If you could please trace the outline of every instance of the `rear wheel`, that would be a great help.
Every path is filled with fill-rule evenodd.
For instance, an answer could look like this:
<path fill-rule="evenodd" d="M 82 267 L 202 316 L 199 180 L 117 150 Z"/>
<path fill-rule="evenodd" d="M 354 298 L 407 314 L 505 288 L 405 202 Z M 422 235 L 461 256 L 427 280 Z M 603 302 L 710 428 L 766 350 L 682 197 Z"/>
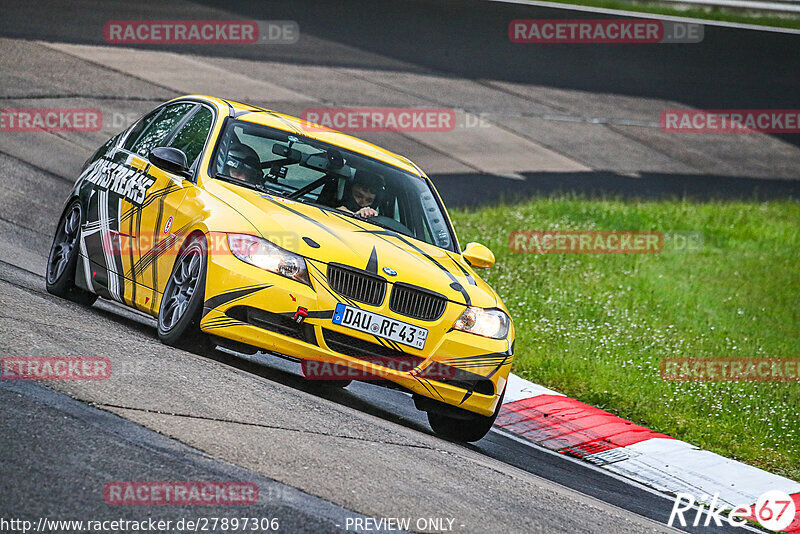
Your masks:
<path fill-rule="evenodd" d="M 75 286 L 75 276 L 78 259 L 78 246 L 82 216 L 81 206 L 78 200 L 74 200 L 68 207 L 60 219 L 49 255 L 46 270 L 46 287 L 48 292 L 57 296 L 85 305 L 92 305 L 98 296 Z"/>
<path fill-rule="evenodd" d="M 175 264 L 164 291 L 158 315 L 158 336 L 163 343 L 199 354 L 208 353 L 213 347 L 209 336 L 200 330 L 207 264 L 207 249 L 205 240 L 200 237 L 194 237 L 184 247 Z"/>
<path fill-rule="evenodd" d="M 457 416 L 449 415 L 433 410 L 427 412 L 428 420 L 431 427 L 438 436 L 449 440 L 461 442 L 475 442 L 483 438 L 491 429 L 500 411 L 505 393 L 505 389 L 501 395 L 494 413 L 490 416 L 484 416 L 463 410 Z"/>

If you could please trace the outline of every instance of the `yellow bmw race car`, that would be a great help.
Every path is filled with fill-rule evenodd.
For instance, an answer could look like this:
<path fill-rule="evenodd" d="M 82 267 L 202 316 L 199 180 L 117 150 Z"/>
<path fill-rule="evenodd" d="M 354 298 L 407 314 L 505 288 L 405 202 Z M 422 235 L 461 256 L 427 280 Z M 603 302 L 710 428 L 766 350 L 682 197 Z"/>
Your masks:
<path fill-rule="evenodd" d="M 499 297 L 472 269 L 492 267 L 495 257 L 484 246 L 470 242 L 462 252 L 445 209 L 428 176 L 408 159 L 342 133 L 270 110 L 211 97 L 194 95 L 175 99 L 156 108 L 99 148 L 85 164 L 60 218 L 48 260 L 46 281 L 48 292 L 90 305 L 100 295 L 157 317 L 159 338 L 167 344 L 200 352 L 219 345 L 250 353 L 261 351 L 301 361 L 304 377 L 331 386 L 346 386 L 352 380 L 371 380 L 412 393 L 417 408 L 425 411 L 435 433 L 459 441 L 477 441 L 489 431 L 500 408 L 513 357 L 514 331 L 508 312 Z"/>

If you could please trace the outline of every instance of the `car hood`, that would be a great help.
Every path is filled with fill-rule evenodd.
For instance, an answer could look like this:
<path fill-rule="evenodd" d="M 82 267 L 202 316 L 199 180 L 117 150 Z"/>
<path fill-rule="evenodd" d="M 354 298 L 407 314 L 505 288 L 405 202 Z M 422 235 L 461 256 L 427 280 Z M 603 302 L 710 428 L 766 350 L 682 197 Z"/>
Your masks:
<path fill-rule="evenodd" d="M 256 228 L 262 237 L 290 251 L 319 262 L 343 264 L 377 273 L 391 283 L 402 282 L 426 288 L 441 294 L 451 301 L 484 308 L 503 307 L 493 289 L 476 275 L 460 255 L 337 212 L 263 193 L 217 180 L 210 180 L 205 189 L 236 210 Z"/>

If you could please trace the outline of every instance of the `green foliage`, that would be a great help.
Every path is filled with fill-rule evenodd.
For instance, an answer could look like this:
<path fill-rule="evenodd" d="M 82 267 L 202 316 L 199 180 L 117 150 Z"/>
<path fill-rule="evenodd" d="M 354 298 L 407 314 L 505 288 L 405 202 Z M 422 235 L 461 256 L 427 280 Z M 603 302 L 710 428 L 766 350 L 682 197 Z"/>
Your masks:
<path fill-rule="evenodd" d="M 559 3 L 656 14 L 719 21 L 796 29 L 800 28 L 800 16 L 796 13 L 781 13 L 765 11 L 695 5 L 691 6 L 647 0 L 641 1 L 611 0 L 544 0 Z"/>
<path fill-rule="evenodd" d="M 800 401 L 800 382 L 681 382 L 661 380 L 658 364 L 666 357 L 800 357 L 800 275 L 800 202 L 790 201 L 750 202 L 633 201 L 583 198 L 565 195 L 517 204 L 451 212 L 461 242 L 478 241 L 488 246 L 497 256 L 497 265 L 484 273 L 487 281 L 501 294 L 514 319 L 517 334 L 515 372 L 526 378 L 660 431 L 710 450 L 800 480 L 800 422 L 796 414 Z M 646 230 L 702 233 L 702 247 L 691 253 L 666 245 L 663 253 L 646 255 L 564 254 L 515 254 L 509 250 L 509 234 L 515 230 L 555 230 Z"/>

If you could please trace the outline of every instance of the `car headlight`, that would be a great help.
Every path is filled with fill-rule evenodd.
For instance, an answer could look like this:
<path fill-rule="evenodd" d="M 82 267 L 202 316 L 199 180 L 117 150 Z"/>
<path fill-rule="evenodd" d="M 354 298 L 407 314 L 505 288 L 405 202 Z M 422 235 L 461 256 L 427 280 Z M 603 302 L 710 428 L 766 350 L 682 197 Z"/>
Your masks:
<path fill-rule="evenodd" d="M 468 307 L 453 325 L 453 329 L 459 330 L 494 339 L 503 339 L 508 335 L 510 324 L 510 318 L 503 311 L 496 309 L 486 309 L 474 307 Z"/>
<path fill-rule="evenodd" d="M 260 268 L 311 286 L 305 260 L 303 257 L 285 250 L 264 239 L 250 235 L 228 233 L 228 245 L 234 256 L 247 263 Z"/>

